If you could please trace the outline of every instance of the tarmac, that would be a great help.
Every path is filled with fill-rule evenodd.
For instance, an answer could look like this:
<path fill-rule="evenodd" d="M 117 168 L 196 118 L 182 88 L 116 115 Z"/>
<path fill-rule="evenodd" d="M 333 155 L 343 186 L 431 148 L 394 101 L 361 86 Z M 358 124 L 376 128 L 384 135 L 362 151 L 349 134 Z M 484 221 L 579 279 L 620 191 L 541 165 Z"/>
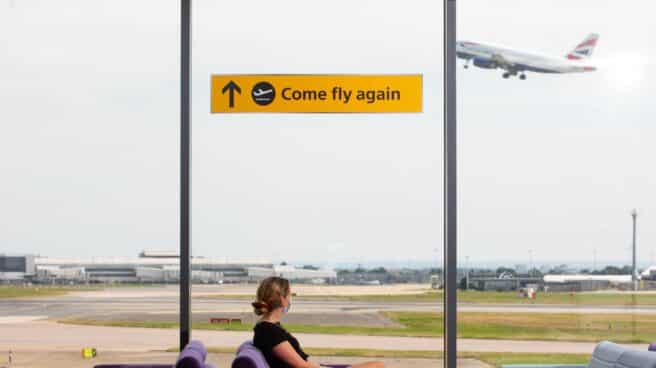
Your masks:
<path fill-rule="evenodd" d="M 170 285 L 161 287 L 143 287 L 109 288 L 97 291 L 74 292 L 64 296 L 27 299 L 12 299 L 0 300 L 0 324 L 6 317 L 34 319 L 38 317 L 51 319 L 84 318 L 99 320 L 126 320 L 177 321 L 179 310 L 177 285 Z M 287 316 L 287 323 L 381 327 L 400 327 L 395 322 L 381 316 L 380 311 L 411 311 L 434 312 L 442 311 L 441 301 L 427 302 L 304 300 L 298 298 L 293 301 L 292 313 Z M 192 317 L 194 322 L 208 321 L 212 318 L 238 318 L 247 324 L 255 321 L 250 304 L 256 285 L 213 285 L 209 286 L 193 286 Z M 598 306 L 542 305 L 463 304 L 458 305 L 459 312 L 522 313 L 561 313 L 656 314 L 656 306 Z M 326 286 L 298 285 L 293 288 L 298 296 L 327 295 L 405 294 L 420 293 L 430 290 L 426 285 L 404 285 L 360 286 Z M 210 296 L 221 296 L 214 299 Z"/>
<path fill-rule="evenodd" d="M 94 364 L 123 361 L 136 362 L 173 361 L 176 354 L 163 352 L 178 345 L 178 329 L 167 329 L 68 325 L 55 322 L 67 318 L 113 320 L 178 321 L 178 289 L 176 285 L 161 287 L 107 288 L 103 290 L 76 292 L 62 296 L 25 299 L 0 299 L 0 368 L 4 361 L 3 352 L 14 350 L 14 361 L 10 367 L 90 367 Z M 381 311 L 401 310 L 406 311 L 442 311 L 441 301 L 423 302 L 304 300 L 295 299 L 291 313 L 286 316 L 285 323 L 294 323 L 396 327 L 394 322 L 382 317 Z M 216 286 L 193 286 L 192 316 L 195 321 L 207 321 L 213 317 L 242 319 L 243 323 L 252 323 L 255 319 L 250 306 L 250 297 L 255 293 L 255 285 L 220 285 Z M 440 351 L 443 347 L 442 338 L 313 334 L 295 334 L 304 347 L 321 348 L 412 350 Z M 572 353 L 591 354 L 596 343 L 581 342 L 475 339 L 458 339 L 458 351 L 465 352 L 551 353 Z M 534 312 L 551 313 L 656 313 L 656 307 L 582 307 L 539 305 L 522 306 L 512 305 L 471 305 L 461 304 L 458 311 L 478 311 L 502 313 Z M 293 287 L 297 295 L 345 295 L 422 293 L 431 289 L 423 285 L 363 286 L 312 286 L 299 285 Z M 221 331 L 193 330 L 191 338 L 201 340 L 209 347 L 235 348 L 252 337 L 251 331 Z M 384 359 L 389 368 L 436 367 L 440 362 L 428 359 Z M 79 356 L 80 349 L 86 346 L 96 347 L 101 354 L 90 363 Z M 228 367 L 232 354 L 210 354 L 210 361 L 221 367 Z M 458 366 L 476 368 L 486 366 L 474 360 L 462 360 Z M 643 344 L 628 346 L 644 350 Z M 341 358 L 329 358 L 333 362 L 342 362 Z M 354 358 L 347 358 L 347 362 L 362 361 Z M 206 298 L 221 295 L 218 299 Z"/>
<path fill-rule="evenodd" d="M 11 349 L 15 351 L 76 351 L 85 346 L 93 346 L 104 350 L 137 352 L 162 351 L 177 346 L 179 339 L 177 329 L 90 326 L 61 324 L 49 321 L 32 321 L 19 323 L 5 323 L 0 326 L 0 351 Z M 440 351 L 443 347 L 442 338 L 416 337 L 307 334 L 300 333 L 295 335 L 304 347 L 323 348 L 395 350 L 411 351 L 428 350 Z M 521 340 L 458 339 L 458 350 L 464 352 L 564 353 L 574 353 L 591 354 L 596 344 L 589 342 L 572 342 Z M 193 330 L 191 339 L 198 339 L 209 347 L 220 347 L 235 348 L 245 341 L 252 338 L 252 331 L 227 331 Z M 644 344 L 626 344 L 637 349 L 645 349 Z"/>

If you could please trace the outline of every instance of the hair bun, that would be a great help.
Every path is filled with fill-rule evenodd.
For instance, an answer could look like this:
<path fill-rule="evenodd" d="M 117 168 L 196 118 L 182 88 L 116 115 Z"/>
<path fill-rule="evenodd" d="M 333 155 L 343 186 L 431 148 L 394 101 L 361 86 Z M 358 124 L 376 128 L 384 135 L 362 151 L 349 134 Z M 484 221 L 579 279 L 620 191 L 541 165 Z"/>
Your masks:
<path fill-rule="evenodd" d="M 252 303 L 251 304 L 255 310 L 255 314 L 260 315 L 265 313 L 269 311 L 268 305 L 265 302 L 257 301 Z"/>

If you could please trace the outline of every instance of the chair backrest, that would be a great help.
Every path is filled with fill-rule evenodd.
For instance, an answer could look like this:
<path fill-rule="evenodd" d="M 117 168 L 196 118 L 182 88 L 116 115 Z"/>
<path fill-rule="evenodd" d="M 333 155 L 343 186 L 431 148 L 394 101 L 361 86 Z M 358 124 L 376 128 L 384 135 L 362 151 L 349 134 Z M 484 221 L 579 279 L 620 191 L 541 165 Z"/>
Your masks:
<path fill-rule="evenodd" d="M 207 356 L 207 351 L 204 345 L 201 341 L 197 340 L 192 340 L 187 344 L 186 348 L 192 349 L 201 353 L 202 358 L 203 362 L 206 360 Z"/>
<path fill-rule="evenodd" d="M 641 350 L 635 350 L 631 349 L 622 353 L 617 362 L 614 368 L 656 368 L 656 354 L 653 352 Z"/>
<path fill-rule="evenodd" d="M 608 341 L 605 341 L 598 344 L 594 351 L 590 362 L 587 368 L 656 368 L 656 354 L 653 352 L 628 348 Z"/>
<path fill-rule="evenodd" d="M 596 346 L 594 350 L 590 361 L 587 368 L 615 368 L 615 365 L 622 353 L 628 350 L 628 349 L 617 344 L 607 341 L 603 341 Z"/>
<path fill-rule="evenodd" d="M 232 361 L 232 368 L 270 368 L 264 356 L 261 351 L 254 346 L 251 341 L 247 341 L 242 343 L 237 350 L 236 358 Z"/>
<path fill-rule="evenodd" d="M 205 361 L 207 354 L 207 352 L 203 344 L 199 341 L 190 341 L 180 353 L 176 362 L 175 368 L 205 368 Z"/>

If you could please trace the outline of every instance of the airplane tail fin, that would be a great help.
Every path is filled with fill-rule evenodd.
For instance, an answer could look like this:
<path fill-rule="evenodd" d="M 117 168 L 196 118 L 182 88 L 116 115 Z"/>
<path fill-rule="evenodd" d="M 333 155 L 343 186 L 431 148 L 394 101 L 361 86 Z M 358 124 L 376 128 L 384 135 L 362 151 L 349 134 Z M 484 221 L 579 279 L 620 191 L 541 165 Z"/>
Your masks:
<path fill-rule="evenodd" d="M 572 60 L 580 60 L 590 58 L 599 39 L 599 34 L 593 33 L 589 35 L 569 53 L 566 55 L 567 59 Z"/>

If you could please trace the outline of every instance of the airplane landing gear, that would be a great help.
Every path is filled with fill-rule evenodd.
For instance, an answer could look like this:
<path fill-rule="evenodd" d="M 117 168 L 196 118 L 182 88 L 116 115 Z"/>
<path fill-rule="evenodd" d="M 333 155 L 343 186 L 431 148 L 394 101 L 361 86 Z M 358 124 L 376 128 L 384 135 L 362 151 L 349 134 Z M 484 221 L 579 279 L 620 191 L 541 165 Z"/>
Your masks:
<path fill-rule="evenodd" d="M 507 71 L 509 72 L 504 72 L 502 75 L 503 78 L 506 79 L 510 78 L 512 76 L 518 76 L 520 80 L 524 80 L 526 79 L 526 75 L 523 73 L 518 74 L 518 72 L 514 71 Z"/>

